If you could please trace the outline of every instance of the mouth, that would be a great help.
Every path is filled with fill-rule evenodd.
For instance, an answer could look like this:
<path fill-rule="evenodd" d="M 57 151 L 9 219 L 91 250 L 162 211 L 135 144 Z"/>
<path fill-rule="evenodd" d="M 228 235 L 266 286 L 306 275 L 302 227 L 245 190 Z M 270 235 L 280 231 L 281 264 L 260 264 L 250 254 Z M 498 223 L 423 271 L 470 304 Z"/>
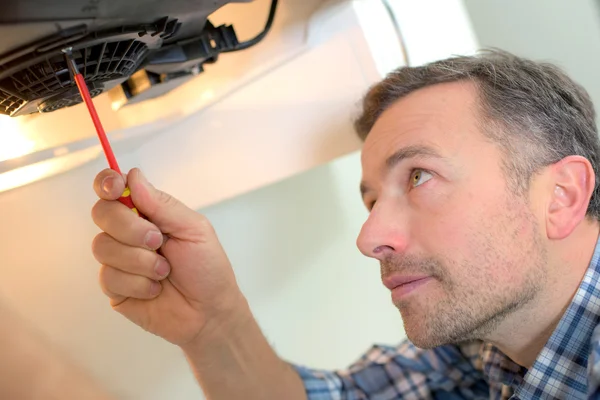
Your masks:
<path fill-rule="evenodd" d="M 394 274 L 383 278 L 382 280 L 384 285 L 391 291 L 393 301 L 396 302 L 402 299 L 409 294 L 415 291 L 433 279 L 431 276 L 421 275 L 415 275 L 411 276 Z"/>

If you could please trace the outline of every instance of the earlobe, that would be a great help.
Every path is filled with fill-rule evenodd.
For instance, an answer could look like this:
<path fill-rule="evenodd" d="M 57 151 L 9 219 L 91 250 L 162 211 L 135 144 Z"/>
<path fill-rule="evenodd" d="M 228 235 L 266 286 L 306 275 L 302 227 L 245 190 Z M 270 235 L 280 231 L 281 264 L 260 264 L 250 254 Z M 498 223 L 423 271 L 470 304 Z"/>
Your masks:
<path fill-rule="evenodd" d="M 548 208 L 547 221 L 547 233 L 549 238 L 554 239 L 563 239 L 570 235 L 573 231 L 585 217 L 589 203 L 594 187 L 595 178 L 593 170 L 589 161 L 583 157 L 577 156 L 570 156 L 563 159 L 552 166 L 551 172 L 554 185 Z"/>

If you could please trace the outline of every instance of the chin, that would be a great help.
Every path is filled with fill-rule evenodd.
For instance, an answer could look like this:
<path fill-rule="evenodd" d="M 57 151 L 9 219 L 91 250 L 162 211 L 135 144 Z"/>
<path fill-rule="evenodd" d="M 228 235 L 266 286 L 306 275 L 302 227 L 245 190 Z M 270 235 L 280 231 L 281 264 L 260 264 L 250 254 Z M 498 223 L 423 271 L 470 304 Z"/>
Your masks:
<path fill-rule="evenodd" d="M 425 318 L 421 317 L 422 318 L 403 318 L 404 329 L 407 337 L 410 341 L 413 344 L 417 347 L 424 349 L 431 349 L 448 343 L 441 338 L 439 334 L 433 335 L 427 327 L 428 324 Z"/>
<path fill-rule="evenodd" d="M 447 318 L 442 317 L 429 319 L 423 315 L 413 315 L 403 319 L 404 327 L 407 337 L 416 347 L 423 349 L 430 349 L 445 345 L 456 345 L 474 340 L 478 340 L 487 335 L 493 327 L 492 323 L 477 325 L 473 324 L 472 321 L 457 321 L 457 319 Z"/>
<path fill-rule="evenodd" d="M 453 336 L 451 332 L 446 332 L 440 324 L 430 320 L 423 314 L 420 313 L 404 315 L 409 313 L 401 312 L 403 320 L 404 329 L 408 339 L 417 347 L 423 349 L 430 349 L 441 346 L 451 344 L 456 344 L 463 341 Z"/>
<path fill-rule="evenodd" d="M 407 331 L 407 337 L 412 344 L 419 348 L 424 349 L 432 349 L 441 346 L 445 345 L 452 344 L 446 341 L 440 340 L 438 338 L 430 337 L 426 335 L 418 334 L 409 334 Z"/>

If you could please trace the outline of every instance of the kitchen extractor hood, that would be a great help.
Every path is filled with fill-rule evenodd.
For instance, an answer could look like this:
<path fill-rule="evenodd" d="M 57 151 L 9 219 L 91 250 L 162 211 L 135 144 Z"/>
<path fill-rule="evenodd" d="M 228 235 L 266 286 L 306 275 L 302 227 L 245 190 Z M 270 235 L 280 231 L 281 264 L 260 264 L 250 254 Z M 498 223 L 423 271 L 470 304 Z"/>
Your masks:
<path fill-rule="evenodd" d="M 162 95 L 202 72 L 205 63 L 215 63 L 220 53 L 243 50 L 259 42 L 267 34 L 275 15 L 277 0 L 272 0 L 264 29 L 251 39 L 240 43 L 231 24 L 214 26 L 207 17 L 229 1 L 197 0 L 190 1 L 120 0 L 89 1 L 85 0 L 10 0 L 3 2 L 0 24 L 0 114 L 18 116 L 36 112 L 45 113 L 78 104 L 82 101 L 66 65 L 61 49 L 70 46 L 93 97 L 112 89 L 120 97 L 121 105 L 133 103 Z M 252 0 L 233 0 L 239 2 Z"/>
<path fill-rule="evenodd" d="M 11 82 L 0 81 L 0 89 L 14 93 L 20 86 L 30 95 L 0 118 L 0 192 L 72 169 L 102 155 L 88 113 L 71 87 L 61 87 L 62 95 L 35 98 L 31 93 L 53 80 L 58 87 L 68 82 L 67 68 L 59 54 L 53 67 L 42 55 L 75 43 L 80 69 L 89 73 L 88 88 L 98 90 L 94 102 L 123 168 L 141 166 L 156 184 L 194 207 L 204 206 L 275 181 L 359 149 L 361 144 L 352 132 L 351 124 L 363 92 L 395 67 L 408 64 L 415 65 L 456 54 L 474 53 L 476 42 L 462 0 L 428 0 L 420 2 L 375 0 L 288 0 L 275 3 L 271 0 L 231 1 L 180 0 L 176 1 L 135 0 L 130 2 L 104 1 L 12 0 L 18 14 L 5 13 L 0 18 L 0 73 Z M 181 182 L 182 176 L 212 190 L 199 191 Z M 118 72 L 106 80 L 94 80 L 96 71 Z M 22 69 L 18 75 L 15 65 L 24 60 L 39 67 Z M 255 43 L 259 43 L 241 51 L 227 52 L 241 43 Z M 215 30 L 232 33 L 229 42 L 216 36 Z M 50 12 L 52 3 L 62 5 L 54 16 Z M 206 57 L 207 51 L 219 53 L 214 57 Z M 110 44 L 105 37 L 120 38 Z M 47 80 L 41 79 L 43 69 Z"/>
<path fill-rule="evenodd" d="M 249 48 L 263 40 L 271 28 L 277 8 L 277 0 L 260 1 L 258 7 L 252 5 L 253 0 L 177 0 L 173 1 L 135 0 L 125 2 L 114 0 L 8 0 L 3 3 L 3 12 L 0 16 L 0 192 L 11 189 L 72 168 L 99 154 L 87 115 L 80 107 L 72 107 L 82 102 L 61 50 L 67 47 L 72 48 L 76 62 L 100 111 L 105 127 L 114 140 L 134 138 L 162 128 L 183 115 L 181 104 L 164 103 L 161 115 L 131 111 L 129 120 L 117 111 L 124 107 L 163 96 L 201 74 L 206 64 L 217 64 L 220 53 L 231 53 Z M 198 96 L 203 101 L 211 100 L 213 92 L 209 89 Z M 226 4 L 251 5 L 227 10 Z M 242 35 L 238 37 L 234 24 L 241 26 Z M 209 16 L 221 22 L 214 25 Z"/>

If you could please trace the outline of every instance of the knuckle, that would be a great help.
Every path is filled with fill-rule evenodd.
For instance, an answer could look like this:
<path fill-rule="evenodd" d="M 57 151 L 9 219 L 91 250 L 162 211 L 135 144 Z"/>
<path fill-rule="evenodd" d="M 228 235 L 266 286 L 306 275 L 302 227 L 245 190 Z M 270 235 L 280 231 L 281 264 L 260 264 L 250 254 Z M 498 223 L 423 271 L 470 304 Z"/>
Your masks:
<path fill-rule="evenodd" d="M 106 286 L 106 285 L 108 281 L 109 269 L 111 267 L 109 267 L 105 265 L 101 265 L 101 266 L 98 273 L 98 278 L 101 285 Z"/>
<path fill-rule="evenodd" d="M 106 238 L 107 234 L 103 232 L 93 237 L 91 248 L 92 246 L 92 252 L 95 258 L 98 262 L 102 262 L 101 259 L 103 258 L 102 256 L 104 244 L 106 243 Z"/>
<path fill-rule="evenodd" d="M 198 216 L 198 224 L 202 231 L 202 232 L 209 233 L 213 233 L 214 229 L 212 224 L 208 218 L 203 214 L 197 214 Z"/>
<path fill-rule="evenodd" d="M 103 204 L 102 205 L 103 200 L 100 200 L 96 202 L 92 208 L 91 213 L 92 219 L 97 226 L 99 225 L 100 218 L 102 214 L 102 210 Z"/>
<path fill-rule="evenodd" d="M 135 252 L 133 258 L 134 258 L 132 261 L 136 270 L 144 271 L 150 267 L 151 265 L 151 260 L 147 252 L 142 249 L 139 249 L 141 250 Z"/>
<path fill-rule="evenodd" d="M 102 239 L 99 237 L 103 234 L 101 233 L 99 234 L 97 234 L 93 239 L 91 245 L 92 250 L 95 256 L 97 252 L 99 247 L 100 247 L 100 244 L 99 244 Z"/>
<path fill-rule="evenodd" d="M 109 297 L 112 297 L 113 293 L 110 289 L 109 272 L 108 272 L 110 267 L 108 267 L 104 265 L 102 265 L 99 271 L 98 276 L 99 284 L 101 289 L 103 293 Z"/>
<path fill-rule="evenodd" d="M 157 191 L 158 201 L 168 207 L 175 206 L 178 202 L 174 197 L 167 193 L 159 190 Z"/>
<path fill-rule="evenodd" d="M 199 242 L 204 243 L 210 242 L 212 238 L 216 236 L 216 233 L 212 224 L 208 218 L 202 214 L 197 214 L 196 223 L 197 231 L 196 235 L 195 240 Z"/>

